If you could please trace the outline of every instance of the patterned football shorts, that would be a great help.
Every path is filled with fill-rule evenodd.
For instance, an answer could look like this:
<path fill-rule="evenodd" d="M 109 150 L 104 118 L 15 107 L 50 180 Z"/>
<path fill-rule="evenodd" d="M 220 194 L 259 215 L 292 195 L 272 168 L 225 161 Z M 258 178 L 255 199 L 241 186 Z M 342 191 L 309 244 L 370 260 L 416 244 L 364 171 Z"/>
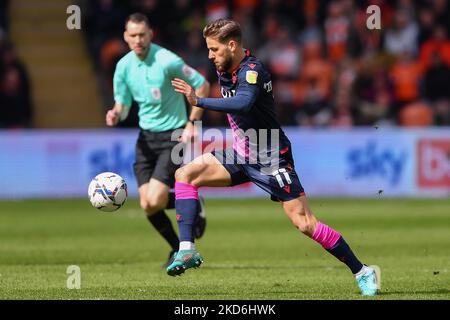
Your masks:
<path fill-rule="evenodd" d="M 221 163 L 229 173 L 232 181 L 230 187 L 248 182 L 253 182 L 262 189 L 270 194 L 273 201 L 287 201 L 292 200 L 304 195 L 306 195 L 295 170 L 292 154 L 290 149 L 280 155 L 278 163 L 274 164 L 248 163 L 243 163 L 244 161 L 233 148 L 211 152 Z M 241 159 L 241 161 L 236 160 Z"/>

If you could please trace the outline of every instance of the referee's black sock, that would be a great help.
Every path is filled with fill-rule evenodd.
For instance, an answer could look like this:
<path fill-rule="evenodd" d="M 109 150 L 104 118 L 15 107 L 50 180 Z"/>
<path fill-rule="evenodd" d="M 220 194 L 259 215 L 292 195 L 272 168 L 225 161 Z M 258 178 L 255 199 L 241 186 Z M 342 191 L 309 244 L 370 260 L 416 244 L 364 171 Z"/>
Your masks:
<path fill-rule="evenodd" d="M 168 216 L 167 215 L 164 210 L 162 210 L 157 212 L 151 216 L 147 216 L 148 220 L 161 235 L 169 244 L 173 250 L 178 251 L 179 243 L 179 239 Z"/>
<path fill-rule="evenodd" d="M 175 209 L 175 193 L 176 192 L 172 191 L 170 192 L 169 193 L 168 198 L 168 202 L 166 208 L 167 209 Z"/>

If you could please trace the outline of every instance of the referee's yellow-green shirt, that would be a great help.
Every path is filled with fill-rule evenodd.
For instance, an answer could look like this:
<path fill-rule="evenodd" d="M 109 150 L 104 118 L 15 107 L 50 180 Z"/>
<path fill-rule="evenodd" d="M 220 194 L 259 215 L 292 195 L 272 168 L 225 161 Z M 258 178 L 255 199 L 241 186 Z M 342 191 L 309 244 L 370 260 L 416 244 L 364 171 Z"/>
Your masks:
<path fill-rule="evenodd" d="M 178 56 L 172 52 L 152 42 L 148 55 L 142 62 L 132 50 L 120 60 L 117 65 L 114 76 L 114 94 L 115 102 L 124 105 L 129 108 L 134 99 L 139 106 L 139 125 L 142 129 L 154 132 L 161 132 L 178 128 L 184 126 L 187 121 L 187 116 L 184 98 L 182 94 L 175 92 L 171 84 L 171 80 L 175 78 L 179 78 L 184 80 L 194 88 L 197 89 L 204 83 L 205 79 L 202 75 L 188 65 Z"/>

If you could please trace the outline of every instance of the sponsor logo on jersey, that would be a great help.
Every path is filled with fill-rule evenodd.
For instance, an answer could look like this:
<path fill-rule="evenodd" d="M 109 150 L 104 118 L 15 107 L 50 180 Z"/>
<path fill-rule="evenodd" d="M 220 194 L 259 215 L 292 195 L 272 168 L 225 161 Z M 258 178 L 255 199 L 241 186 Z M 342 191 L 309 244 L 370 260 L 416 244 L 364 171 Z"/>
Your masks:
<path fill-rule="evenodd" d="M 223 97 L 223 98 L 227 98 L 234 97 L 236 94 L 236 90 L 228 90 L 223 87 L 221 87 L 221 93 Z"/>

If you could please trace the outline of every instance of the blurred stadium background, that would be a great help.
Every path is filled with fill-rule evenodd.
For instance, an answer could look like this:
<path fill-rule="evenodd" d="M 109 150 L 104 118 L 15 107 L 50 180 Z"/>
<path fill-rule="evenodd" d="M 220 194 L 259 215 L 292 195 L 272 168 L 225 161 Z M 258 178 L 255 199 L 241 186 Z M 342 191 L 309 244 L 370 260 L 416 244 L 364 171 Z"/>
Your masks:
<path fill-rule="evenodd" d="M 449 255 L 450 134 L 450 5 L 448 0 L 357 1 L 353 0 L 316 1 L 312 0 L 172 0 L 168 1 L 148 0 L 115 1 L 111 0 L 78 1 L 54 0 L 0 0 L 0 200 L 7 204 L 1 211 L 4 240 L 1 248 L 8 257 L 4 266 L 26 265 L 49 257 L 55 248 L 27 260 L 19 251 L 28 245 L 14 241 L 23 234 L 18 231 L 15 210 L 33 211 L 33 202 L 19 200 L 60 198 L 67 202 L 38 202 L 36 213 L 46 212 L 55 219 L 60 209 L 74 219 L 73 205 L 81 211 L 89 210 L 87 187 L 92 177 L 103 171 L 116 171 L 128 181 L 132 198 L 137 195 L 132 169 L 137 120 L 136 105 L 120 129 L 107 129 L 104 123 L 105 112 L 112 104 L 112 78 L 116 62 L 129 50 L 122 39 L 124 18 L 132 12 L 140 11 L 148 15 L 155 31 L 155 42 L 173 50 L 205 75 L 213 85 L 211 96 L 220 97 L 214 70 L 208 59 L 201 31 L 206 22 L 229 16 L 240 22 L 244 32 L 244 44 L 272 70 L 279 119 L 293 142 L 294 156 L 306 191 L 312 198 L 343 197 L 360 207 L 377 205 L 362 198 L 382 201 L 388 197 L 394 200 L 381 208 L 385 214 L 382 225 L 374 222 L 373 226 L 382 229 L 398 217 L 417 216 L 407 226 L 421 228 L 421 213 L 425 218 L 429 207 L 434 209 L 428 232 L 435 235 L 435 244 L 441 248 L 435 261 L 448 281 L 449 265 L 442 258 Z M 250 185 L 245 185 L 233 190 L 205 190 L 209 198 L 263 197 L 264 193 Z M 81 7 L 82 30 L 68 30 L 66 8 L 73 3 Z M 373 3 L 381 8 L 381 30 L 368 30 L 366 8 Z M 226 128 L 227 124 L 223 113 L 206 112 L 203 126 Z M 250 202 L 231 210 L 263 210 L 256 203 Z M 332 215 L 334 209 L 342 213 L 338 201 L 329 206 L 328 219 L 340 218 Z M 140 210 L 134 198 L 129 205 L 132 215 Z M 34 236 L 42 241 L 56 230 L 56 226 L 46 233 Z M 437 291 L 438 286 L 429 290 L 448 298 L 449 290 Z M 152 232 L 143 226 L 142 241 Z M 412 198 L 434 198 L 429 202 L 418 202 Z M 221 206 L 223 202 L 212 202 L 212 208 Z M 377 213 L 374 209 L 370 221 L 375 221 Z M 165 256 L 165 250 L 151 252 Z M 81 202 L 74 202 L 73 198 L 86 198 Z M 426 237 L 422 229 L 416 237 Z M 70 262 L 61 255 L 60 263 Z M 1 297 L 20 297 L 20 293 Z M 359 213 L 355 212 L 349 215 L 356 219 Z M 143 261 L 149 257 L 136 254 Z M 25 227 L 30 238 L 34 233 Z M 352 207 L 347 201 L 344 208 Z"/>

